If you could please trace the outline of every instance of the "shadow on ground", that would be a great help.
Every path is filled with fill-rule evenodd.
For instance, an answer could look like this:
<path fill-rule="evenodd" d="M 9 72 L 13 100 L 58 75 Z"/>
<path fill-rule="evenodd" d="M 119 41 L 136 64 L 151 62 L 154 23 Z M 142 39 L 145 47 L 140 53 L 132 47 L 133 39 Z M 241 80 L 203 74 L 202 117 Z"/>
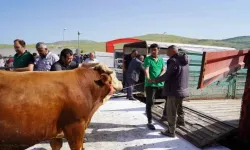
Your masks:
<path fill-rule="evenodd" d="M 145 139 L 149 138 L 150 139 L 155 138 L 159 138 L 162 136 L 158 135 L 150 135 L 148 134 L 153 132 L 147 129 L 145 124 L 139 125 L 122 125 L 118 124 L 102 123 L 92 123 L 90 127 L 90 128 L 93 127 L 93 129 L 91 133 L 86 133 L 86 137 L 87 137 L 89 142 L 100 142 L 107 141 L 126 142 L 141 139 Z M 111 129 L 115 131 L 110 131 L 106 129 Z M 159 132 L 160 131 L 154 130 L 157 132 Z"/>
<path fill-rule="evenodd" d="M 153 149 L 157 149 L 155 148 L 159 149 L 157 148 L 166 149 L 172 149 L 170 150 L 174 149 L 178 149 L 178 147 L 175 147 L 166 145 L 166 141 L 162 141 L 164 142 L 153 143 L 140 145 L 138 146 L 139 145 L 134 146 L 130 146 L 123 149 L 124 150 L 137 150 L 150 149 L 148 148 Z M 173 140 L 172 140 L 168 142 L 173 142 Z"/>
<path fill-rule="evenodd" d="M 107 110 L 99 110 L 102 112 L 107 112 L 111 111 L 115 112 L 120 111 L 128 112 L 133 111 L 145 111 L 145 107 L 136 107 L 138 108 L 134 108 L 122 109 L 117 109 L 111 110 L 113 109 Z"/>

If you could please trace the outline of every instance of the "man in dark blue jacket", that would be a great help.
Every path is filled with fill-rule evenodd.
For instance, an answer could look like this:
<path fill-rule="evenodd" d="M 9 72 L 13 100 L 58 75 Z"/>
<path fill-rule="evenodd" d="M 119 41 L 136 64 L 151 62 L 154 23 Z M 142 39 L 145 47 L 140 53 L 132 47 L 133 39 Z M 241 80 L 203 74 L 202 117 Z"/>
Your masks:
<path fill-rule="evenodd" d="M 166 73 L 159 77 L 150 81 L 156 83 L 160 82 L 165 81 L 164 86 L 162 93 L 164 97 L 167 97 L 167 121 L 169 126 L 167 130 L 160 132 L 164 135 L 171 137 L 175 137 L 175 134 L 176 124 L 181 125 L 185 125 L 184 122 L 184 114 L 182 106 L 182 103 L 184 98 L 189 96 L 188 86 L 189 70 L 189 62 L 188 58 L 186 54 L 182 54 L 184 55 L 178 53 L 178 48 L 174 45 L 168 47 L 167 51 L 167 55 L 170 57 L 167 63 L 167 69 Z M 177 117 L 178 114 L 178 119 Z"/>

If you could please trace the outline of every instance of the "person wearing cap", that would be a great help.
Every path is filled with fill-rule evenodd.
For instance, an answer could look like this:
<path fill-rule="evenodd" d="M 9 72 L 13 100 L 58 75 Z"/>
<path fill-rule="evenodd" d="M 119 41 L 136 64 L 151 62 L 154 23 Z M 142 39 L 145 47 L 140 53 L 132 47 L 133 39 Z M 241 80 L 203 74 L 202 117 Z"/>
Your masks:
<path fill-rule="evenodd" d="M 66 48 L 62 50 L 60 56 L 59 60 L 52 65 L 50 71 L 55 71 L 68 70 L 72 70 L 79 67 L 83 67 L 90 68 L 95 66 L 99 63 L 78 63 L 74 61 L 73 60 L 73 51 L 70 49 Z"/>
<path fill-rule="evenodd" d="M 16 39 L 15 41 L 14 39 L 14 48 L 16 52 L 15 56 L 14 54 L 14 58 L 13 67 L 14 67 L 12 71 L 22 72 L 23 71 L 33 71 L 34 67 L 34 60 L 35 62 L 33 55 L 29 52 L 26 50 L 25 49 L 26 45 L 25 41 L 20 39 Z"/>
<path fill-rule="evenodd" d="M 151 44 L 150 47 L 151 55 L 145 58 L 144 62 L 145 74 L 145 79 L 146 97 L 146 110 L 148 121 L 147 127 L 151 130 L 155 130 L 155 128 L 153 124 L 152 123 L 152 110 L 151 110 L 155 100 L 155 96 L 156 92 L 163 88 L 164 84 L 163 82 L 156 83 L 148 82 L 152 79 L 154 79 L 164 74 L 166 69 L 165 66 L 163 58 L 158 56 L 159 48 L 157 44 Z"/>
<path fill-rule="evenodd" d="M 162 93 L 164 97 L 167 97 L 167 111 L 166 113 L 168 125 L 168 130 L 167 130 L 160 132 L 164 135 L 171 137 L 175 137 L 176 124 L 180 126 L 185 126 L 184 118 L 184 114 L 182 105 L 183 101 L 184 98 L 189 96 L 188 86 L 189 70 L 189 60 L 187 55 L 185 54 L 179 54 L 178 52 L 178 48 L 174 45 L 167 47 L 167 54 L 169 57 L 169 59 L 167 63 L 167 69 L 166 73 L 161 76 L 151 80 L 150 82 L 153 83 L 160 83 L 164 81 L 165 83 L 164 88 Z"/>
<path fill-rule="evenodd" d="M 39 42 L 36 44 L 36 48 L 39 55 L 39 57 L 36 63 L 35 67 L 35 71 L 50 71 L 52 65 L 59 60 L 59 57 L 55 54 L 49 51 L 45 43 L 41 42 Z"/>

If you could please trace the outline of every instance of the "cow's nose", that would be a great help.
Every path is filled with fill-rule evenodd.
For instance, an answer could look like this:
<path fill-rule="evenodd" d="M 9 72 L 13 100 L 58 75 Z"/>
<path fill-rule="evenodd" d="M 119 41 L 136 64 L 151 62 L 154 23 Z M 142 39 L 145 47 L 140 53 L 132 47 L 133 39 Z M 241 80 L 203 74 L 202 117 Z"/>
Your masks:
<path fill-rule="evenodd" d="M 121 82 L 119 81 L 114 87 L 115 90 L 118 91 L 122 90 L 123 86 Z"/>

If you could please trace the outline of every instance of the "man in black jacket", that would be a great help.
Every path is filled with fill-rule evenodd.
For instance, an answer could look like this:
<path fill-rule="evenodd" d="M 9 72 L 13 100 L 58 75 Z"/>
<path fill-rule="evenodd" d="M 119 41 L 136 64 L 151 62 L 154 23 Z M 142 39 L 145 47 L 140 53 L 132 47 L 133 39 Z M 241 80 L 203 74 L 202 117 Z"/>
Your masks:
<path fill-rule="evenodd" d="M 168 126 L 169 124 L 168 130 L 160 132 L 164 135 L 171 137 L 175 137 L 176 122 L 179 125 L 185 125 L 184 122 L 184 114 L 182 106 L 182 103 L 184 98 L 189 96 L 188 88 L 189 66 L 189 61 L 187 55 L 185 54 L 182 55 L 178 53 L 178 48 L 174 45 L 168 47 L 167 51 L 167 55 L 170 57 L 167 63 L 167 70 L 165 74 L 151 81 L 156 83 L 160 82 L 165 81 L 164 86 L 162 93 L 164 97 L 167 97 L 167 118 Z M 178 114 L 178 119 L 177 117 Z"/>

